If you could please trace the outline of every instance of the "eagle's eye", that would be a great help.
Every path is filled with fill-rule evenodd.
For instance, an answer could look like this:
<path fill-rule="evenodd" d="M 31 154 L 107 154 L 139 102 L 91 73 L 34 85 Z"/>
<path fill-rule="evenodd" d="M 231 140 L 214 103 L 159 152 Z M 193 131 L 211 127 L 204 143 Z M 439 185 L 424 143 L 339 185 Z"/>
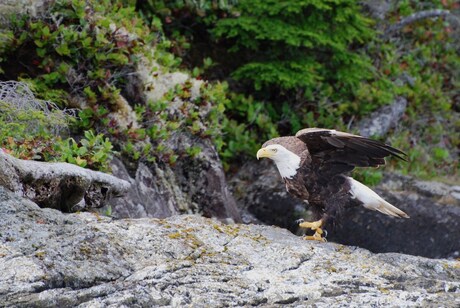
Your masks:
<path fill-rule="evenodd" d="M 272 149 L 273 152 L 277 152 L 277 149 Z"/>

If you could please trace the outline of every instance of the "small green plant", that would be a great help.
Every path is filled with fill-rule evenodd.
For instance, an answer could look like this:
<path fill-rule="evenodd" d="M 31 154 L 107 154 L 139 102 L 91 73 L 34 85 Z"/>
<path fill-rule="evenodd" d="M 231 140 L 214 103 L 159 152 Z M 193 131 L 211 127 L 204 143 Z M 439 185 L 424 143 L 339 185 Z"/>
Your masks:
<path fill-rule="evenodd" d="M 194 158 L 198 156 L 201 152 L 203 150 L 199 147 L 197 146 L 193 146 L 186 149 L 186 154 L 190 157 Z"/>
<path fill-rule="evenodd" d="M 270 114 L 270 110 L 267 105 L 261 102 L 255 101 L 253 97 L 247 97 L 241 94 L 230 93 L 229 98 L 225 100 L 226 116 L 223 121 L 223 130 L 224 134 L 222 140 L 223 144 L 220 154 L 224 161 L 224 166 L 227 170 L 231 164 L 247 156 L 253 157 L 257 150 L 261 146 L 262 140 L 267 140 L 272 138 L 278 136 L 277 126 Z"/>
<path fill-rule="evenodd" d="M 59 153 L 57 160 L 71 163 L 79 166 L 102 171 L 109 171 L 109 164 L 114 154 L 112 143 L 105 137 L 101 134 L 96 135 L 93 131 L 84 131 L 84 137 L 77 142 L 72 138 L 66 139 L 56 144 L 56 152 Z"/>
<path fill-rule="evenodd" d="M 362 168 L 364 169 L 357 169 L 353 171 L 353 178 L 368 185 L 374 186 L 380 183 L 383 178 L 383 172 L 382 170 L 370 169 Z"/>

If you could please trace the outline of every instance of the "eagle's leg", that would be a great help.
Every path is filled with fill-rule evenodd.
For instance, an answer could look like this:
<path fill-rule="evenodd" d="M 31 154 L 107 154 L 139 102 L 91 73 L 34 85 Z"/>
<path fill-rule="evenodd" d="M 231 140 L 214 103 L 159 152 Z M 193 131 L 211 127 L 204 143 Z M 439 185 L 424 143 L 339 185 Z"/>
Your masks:
<path fill-rule="evenodd" d="M 326 239 L 321 235 L 325 232 L 322 229 L 323 221 L 321 218 L 320 220 L 312 222 L 303 222 L 299 223 L 299 227 L 314 230 L 315 232 L 313 236 L 305 236 L 304 239 L 309 240 L 316 240 L 324 242 L 326 242 Z"/>

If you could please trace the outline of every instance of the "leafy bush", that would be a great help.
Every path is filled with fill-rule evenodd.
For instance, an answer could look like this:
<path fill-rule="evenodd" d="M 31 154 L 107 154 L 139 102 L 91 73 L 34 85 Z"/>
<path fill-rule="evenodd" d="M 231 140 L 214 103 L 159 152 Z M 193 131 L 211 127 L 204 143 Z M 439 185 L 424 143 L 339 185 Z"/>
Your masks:
<path fill-rule="evenodd" d="M 49 101 L 44 101 L 37 99 L 26 84 L 13 81 L 8 82 L 0 82 L 0 143 L 3 148 L 17 157 L 25 159 L 32 159 L 47 160 L 56 155 L 53 146 L 57 139 L 58 134 L 68 130 L 68 126 L 73 118 L 72 112 L 60 110 L 56 105 Z"/>
<path fill-rule="evenodd" d="M 129 75 L 134 71 L 140 57 L 152 55 L 144 46 L 153 42 L 153 36 L 135 12 L 133 7 L 125 7 L 118 1 L 95 1 L 73 0 L 71 1 L 58 1 L 52 8 L 50 14 L 39 19 L 31 19 L 27 16 L 12 17 L 10 29 L 15 39 L 0 40 L 0 78 L 11 79 L 25 78 L 39 97 L 57 102 L 62 106 L 70 105 L 97 110 L 103 109 L 116 112 L 116 101 Z M 94 124 L 104 124 L 96 118 Z"/>
<path fill-rule="evenodd" d="M 364 79 L 371 76 L 371 61 L 367 56 L 351 51 L 350 47 L 354 44 L 362 44 L 371 39 L 375 33 L 370 27 L 371 21 L 362 15 L 356 1 L 347 0 L 337 1 L 317 1 L 313 0 L 301 1 L 243 1 L 239 2 L 237 17 L 220 19 L 212 32 L 219 38 L 224 38 L 231 41 L 231 50 L 244 57 L 243 64 L 232 74 L 238 79 L 251 80 L 256 90 L 272 87 L 276 90 L 301 90 L 310 96 L 324 84 L 332 85 L 339 94 L 347 94 Z"/>
<path fill-rule="evenodd" d="M 219 151 L 223 144 L 222 137 L 222 121 L 224 106 L 227 99 L 227 88 L 225 83 L 218 83 L 212 84 L 204 82 L 201 84 L 200 93 L 198 97 L 192 97 L 192 92 L 193 82 L 189 80 L 184 83 L 176 85 L 176 87 L 167 92 L 161 100 L 153 102 L 148 102 L 146 106 L 139 105 L 135 108 L 142 125 L 142 130 L 144 135 L 149 138 L 150 142 L 147 146 L 140 149 L 133 143 L 129 143 L 128 147 L 131 154 L 135 159 L 142 158 L 148 160 L 152 160 L 159 159 L 164 162 L 174 164 L 180 155 L 188 155 L 194 157 L 200 153 L 197 148 L 184 149 L 184 153 L 180 152 L 176 149 L 171 149 L 168 140 L 178 132 L 185 133 L 204 139 L 208 138 L 214 141 L 214 142 Z M 156 156 L 152 156 L 152 149 Z"/>
<path fill-rule="evenodd" d="M 231 89 L 247 96 L 243 100 L 241 94 L 230 94 L 229 99 L 240 98 L 236 102 L 226 106 L 226 126 L 227 137 L 233 137 L 232 130 L 248 126 L 247 136 L 273 136 L 275 128 L 280 134 L 287 134 L 308 125 L 340 126 L 342 118 L 356 109 L 350 103 L 361 82 L 374 76 L 370 58 L 362 52 L 356 52 L 356 48 L 371 40 L 376 35 L 371 26 L 371 20 L 364 17 L 355 1 L 247 1 L 243 0 L 213 5 L 214 1 L 203 1 L 200 9 L 195 5 L 187 5 L 188 1 L 165 2 L 155 1 L 160 5 L 155 7 L 141 6 L 142 13 L 153 12 L 157 17 L 162 18 L 166 33 L 172 41 L 171 51 L 184 58 L 192 68 L 212 56 L 214 64 L 204 71 L 204 76 L 209 78 L 233 76 Z M 226 138 L 226 142 L 231 149 L 222 154 L 225 159 L 247 153 L 253 155 L 254 147 L 247 147 L 248 143 L 234 142 L 236 146 L 229 146 L 233 140 Z M 253 101 L 268 117 L 269 125 L 246 124 L 252 117 L 249 101 Z M 342 109 L 336 110 L 340 104 Z"/>
<path fill-rule="evenodd" d="M 81 138 L 78 143 L 72 138 L 61 141 L 56 144 L 56 152 L 59 153 L 56 159 L 60 161 L 63 161 L 75 164 L 81 167 L 85 167 L 96 170 L 105 171 L 109 170 L 109 164 L 114 154 L 113 147 L 109 139 L 100 134 L 96 135 L 93 131 L 84 131 L 84 138 Z"/>
<path fill-rule="evenodd" d="M 37 99 L 25 83 L 10 81 L 8 82 L 0 82 L 0 144 L 6 151 L 19 158 L 49 161 L 64 161 L 97 170 L 107 171 L 109 161 L 113 154 L 112 145 L 109 140 L 101 135 L 96 135 L 91 131 L 86 131 L 83 138 L 77 143 L 73 138 L 62 139 L 68 132 L 70 123 L 75 120 L 73 110 L 61 110 L 54 103 Z"/>
<path fill-rule="evenodd" d="M 134 10 L 133 1 L 95 1 L 73 0 L 69 1 L 58 1 L 48 16 L 33 20 L 27 17 L 13 18 L 11 23 L 12 33 L 6 31 L 0 43 L 0 78 L 21 78 L 29 83 L 38 96 L 60 102 L 61 106 L 73 105 L 81 108 L 78 120 L 73 127 L 80 134 L 92 130 L 96 132 L 94 136 L 87 136 L 80 141 L 66 140 L 60 143 L 63 152 L 61 159 L 89 167 L 107 169 L 101 159 L 111 152 L 111 146 L 100 134 L 108 136 L 117 149 L 130 159 L 151 161 L 159 159 L 173 164 L 179 155 L 168 148 L 166 141 L 175 130 L 185 130 L 204 138 L 213 138 L 218 146 L 222 144 L 220 137 L 223 107 L 222 100 L 226 99 L 225 85 L 204 83 L 200 97 L 193 101 L 190 96 L 190 81 L 180 86 L 165 95 L 164 99 L 154 102 L 145 102 L 143 98 L 127 97 L 130 105 L 135 107 L 141 126 L 130 124 L 120 125 L 112 115 L 120 108 L 120 94 L 141 59 L 147 62 L 154 60 L 164 66 L 164 71 L 177 66 L 180 61 L 164 49 L 169 46 L 169 41 L 162 39 L 160 31 L 161 23 L 152 22 L 150 30 Z M 184 103 L 179 113 L 170 112 L 171 102 L 180 98 Z M 82 144 L 93 140 L 104 150 L 92 149 L 97 145 Z M 195 156 L 199 154 L 197 149 L 188 149 L 190 155 Z"/>
<path fill-rule="evenodd" d="M 459 134 L 452 133 L 460 130 L 460 119 L 457 90 L 459 85 L 460 57 L 459 51 L 460 41 L 451 24 L 442 18 L 435 19 L 424 19 L 404 27 L 397 37 L 388 37 L 382 44 L 380 49 L 384 51 L 381 71 L 387 74 L 398 86 L 395 90 L 399 95 L 404 95 L 409 102 L 405 117 L 400 124 L 400 130 L 389 139 L 394 145 L 409 153 L 409 163 L 397 163 L 396 168 L 407 174 L 414 174 L 420 177 L 428 179 L 442 176 L 458 182 L 459 162 L 459 154 L 457 150 L 460 145 L 460 139 Z M 416 1 L 401 1 L 389 17 L 394 20 L 398 20 L 423 9 L 455 9 L 455 1 L 443 1 L 439 3 L 431 3 L 428 7 Z M 396 52 L 395 44 L 400 49 Z"/>

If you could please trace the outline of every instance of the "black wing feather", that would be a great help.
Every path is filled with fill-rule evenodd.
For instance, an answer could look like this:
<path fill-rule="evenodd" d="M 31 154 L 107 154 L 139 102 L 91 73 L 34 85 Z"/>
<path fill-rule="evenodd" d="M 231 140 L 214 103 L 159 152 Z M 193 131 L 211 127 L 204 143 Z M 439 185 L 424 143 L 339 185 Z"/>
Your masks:
<path fill-rule="evenodd" d="M 300 130 L 295 136 L 306 144 L 308 149 L 319 169 L 320 173 L 324 176 L 329 176 L 350 171 L 357 167 L 377 167 L 385 164 L 384 158 L 388 156 L 393 156 L 405 160 L 406 153 L 376 140 L 333 130 L 316 128 Z"/>

